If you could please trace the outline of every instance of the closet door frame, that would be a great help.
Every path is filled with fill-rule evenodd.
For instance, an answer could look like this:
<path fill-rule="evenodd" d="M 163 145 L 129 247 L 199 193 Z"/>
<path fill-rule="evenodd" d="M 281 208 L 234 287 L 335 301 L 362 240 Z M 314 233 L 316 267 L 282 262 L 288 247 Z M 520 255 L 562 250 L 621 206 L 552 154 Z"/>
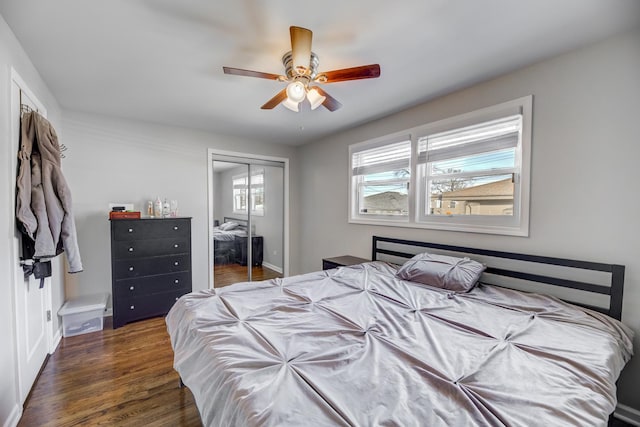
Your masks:
<path fill-rule="evenodd" d="M 214 149 L 210 148 L 207 153 L 208 191 L 208 216 L 207 220 L 208 228 L 208 245 L 209 265 L 208 274 L 209 280 L 208 289 L 214 289 L 214 246 L 212 233 L 214 225 L 214 183 L 213 160 L 234 162 L 233 158 L 240 163 L 250 163 L 255 160 L 258 165 L 261 161 L 282 163 L 284 165 L 283 178 L 283 197 L 284 201 L 283 214 L 283 277 L 289 276 L 289 159 L 280 157 L 268 156 L 255 154 Z M 229 158 L 224 161 L 220 158 Z"/>

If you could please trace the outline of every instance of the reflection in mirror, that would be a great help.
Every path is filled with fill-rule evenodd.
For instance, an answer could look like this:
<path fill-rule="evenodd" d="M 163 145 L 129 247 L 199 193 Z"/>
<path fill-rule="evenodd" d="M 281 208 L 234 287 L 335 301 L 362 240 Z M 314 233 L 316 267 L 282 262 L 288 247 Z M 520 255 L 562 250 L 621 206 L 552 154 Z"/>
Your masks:
<path fill-rule="evenodd" d="M 212 233 L 214 256 L 214 287 L 217 288 L 239 282 L 264 280 L 282 276 L 284 261 L 283 253 L 284 233 L 284 167 L 261 164 L 237 163 L 213 160 L 213 200 L 214 226 Z"/>

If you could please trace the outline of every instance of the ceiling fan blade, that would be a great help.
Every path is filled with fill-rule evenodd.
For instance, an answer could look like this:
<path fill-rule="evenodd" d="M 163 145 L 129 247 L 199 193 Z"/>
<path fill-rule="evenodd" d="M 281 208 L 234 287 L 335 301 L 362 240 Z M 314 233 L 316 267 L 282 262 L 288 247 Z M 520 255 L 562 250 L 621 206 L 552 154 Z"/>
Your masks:
<path fill-rule="evenodd" d="M 262 109 L 272 109 L 274 108 L 287 98 L 286 89 L 287 88 L 285 88 L 264 104 L 261 108 Z"/>
<path fill-rule="evenodd" d="M 331 96 L 325 91 L 321 88 L 316 86 L 314 87 L 318 92 L 318 93 L 326 98 L 322 104 L 322 105 L 330 111 L 334 111 L 340 108 L 342 105 L 341 103 Z"/>
<path fill-rule="evenodd" d="M 380 68 L 379 64 L 370 64 L 372 65 L 367 65 L 350 68 L 336 70 L 320 73 L 316 80 L 325 83 L 332 83 L 344 81 L 361 79 L 376 78 L 380 76 Z"/>
<path fill-rule="evenodd" d="M 290 31 L 292 54 L 293 70 L 299 74 L 306 74 L 310 68 L 312 36 L 312 32 L 305 28 L 295 26 L 291 26 Z"/>
<path fill-rule="evenodd" d="M 280 80 L 282 76 L 277 74 L 267 73 L 249 70 L 242 69 L 223 66 L 223 70 L 225 74 L 244 76 L 261 78 L 273 80 Z"/>

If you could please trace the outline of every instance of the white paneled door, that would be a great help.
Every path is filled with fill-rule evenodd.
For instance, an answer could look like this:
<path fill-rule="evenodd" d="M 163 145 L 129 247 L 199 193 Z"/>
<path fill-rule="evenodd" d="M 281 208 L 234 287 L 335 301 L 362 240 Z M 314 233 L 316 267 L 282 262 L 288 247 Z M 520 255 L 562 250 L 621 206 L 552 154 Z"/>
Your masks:
<path fill-rule="evenodd" d="M 20 263 L 21 249 L 20 233 L 16 228 L 13 240 L 14 278 L 14 295 L 16 352 L 18 368 L 17 376 L 19 400 L 23 404 L 48 354 L 52 340 L 51 307 L 50 278 L 45 279 L 45 286 L 40 289 L 40 279 L 34 279 L 33 275 L 25 279 Z M 12 83 L 12 143 L 17 154 L 19 147 L 20 123 L 21 104 L 27 105 L 32 109 L 46 115 L 43 107 L 31 93 L 18 76 L 14 73 Z M 12 161 L 10 172 L 12 176 L 9 181 L 15 185 L 17 166 L 17 155 Z M 11 204 L 15 218 L 15 199 Z"/>

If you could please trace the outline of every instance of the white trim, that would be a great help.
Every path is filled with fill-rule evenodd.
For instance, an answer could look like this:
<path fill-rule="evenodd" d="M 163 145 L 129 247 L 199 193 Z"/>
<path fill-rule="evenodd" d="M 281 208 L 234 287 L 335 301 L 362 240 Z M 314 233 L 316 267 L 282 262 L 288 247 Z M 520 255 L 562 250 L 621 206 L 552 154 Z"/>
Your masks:
<path fill-rule="evenodd" d="M 3 427 L 16 427 L 18 424 L 21 418 L 22 414 L 22 409 L 21 405 L 16 404 L 11 411 L 5 421 L 3 425 Z"/>
<path fill-rule="evenodd" d="M 213 156 L 227 156 L 268 161 L 280 162 L 284 164 L 284 201 L 283 246 L 283 274 L 286 278 L 289 274 L 289 158 L 261 155 L 249 153 L 228 151 L 210 148 L 207 151 L 207 175 L 208 189 L 207 193 L 208 201 L 208 217 L 207 221 L 208 227 L 207 231 L 209 256 L 208 272 L 209 278 L 208 285 L 209 289 L 214 289 L 214 279 L 213 275 L 214 265 L 214 247 L 212 235 L 214 210 L 213 191 Z"/>
<path fill-rule="evenodd" d="M 52 285 L 52 278 L 48 278 L 48 283 L 45 283 L 45 298 L 48 304 L 48 307 L 46 307 L 50 314 L 47 320 L 46 324 L 46 328 L 47 337 L 46 335 L 48 354 L 53 354 L 57 345 L 56 341 L 55 332 L 53 326 L 53 316 L 55 315 L 53 312 Z M 52 264 L 60 261 L 60 257 L 56 257 L 55 259 L 51 260 Z M 64 287 L 64 283 L 61 283 L 62 287 Z"/>
<path fill-rule="evenodd" d="M 621 420 L 631 424 L 635 426 L 640 426 L 640 410 L 635 409 L 623 404 L 618 403 L 618 404 L 614 413 L 614 417 Z"/>
<path fill-rule="evenodd" d="M 207 171 L 207 210 L 208 214 L 207 217 L 208 261 L 208 289 L 214 289 L 213 282 L 214 278 L 213 274 L 214 256 L 214 243 L 211 235 L 214 225 L 214 205 L 213 194 L 214 190 L 213 183 L 213 150 L 208 148 L 206 157 Z"/>
<path fill-rule="evenodd" d="M 494 234 L 526 237 L 528 232 L 518 230 L 514 228 L 485 225 L 475 225 L 471 226 L 464 224 L 453 225 L 413 223 L 407 222 L 406 218 L 403 223 L 397 220 L 384 220 L 380 219 L 372 220 L 367 220 L 351 219 L 347 222 L 354 224 L 358 224 L 374 226 L 388 226 L 418 229 L 424 229 L 465 232 L 489 234 Z"/>
<path fill-rule="evenodd" d="M 53 336 L 52 342 L 52 346 L 49 353 L 50 355 L 54 354 L 62 339 L 62 327 L 59 327 L 55 332 Z"/>
<path fill-rule="evenodd" d="M 269 263 L 263 261 L 262 266 L 266 267 L 272 270 L 278 272 L 276 273 L 282 274 L 283 272 L 282 268 Z"/>
<path fill-rule="evenodd" d="M 424 211 L 424 204 L 420 205 L 421 209 L 417 214 L 417 222 L 429 228 L 444 230 L 518 236 L 526 237 L 529 233 L 529 188 L 530 178 L 529 174 L 530 156 L 532 103 L 533 95 L 516 99 L 422 126 L 420 129 L 416 130 L 418 139 L 437 132 L 447 131 L 498 120 L 512 116 L 516 114 L 521 117 L 520 142 L 520 149 L 516 151 L 515 168 L 517 179 L 514 189 L 514 198 L 513 215 L 510 217 L 474 215 L 448 217 L 427 215 Z M 429 177 L 426 170 L 425 175 L 421 177 L 418 191 L 421 197 L 425 196 L 426 181 Z M 470 175 L 483 175 L 487 171 L 477 171 Z M 491 174 L 502 172 L 495 169 Z M 505 169 L 506 174 L 514 172 Z M 458 174 L 463 178 L 467 174 Z"/>

